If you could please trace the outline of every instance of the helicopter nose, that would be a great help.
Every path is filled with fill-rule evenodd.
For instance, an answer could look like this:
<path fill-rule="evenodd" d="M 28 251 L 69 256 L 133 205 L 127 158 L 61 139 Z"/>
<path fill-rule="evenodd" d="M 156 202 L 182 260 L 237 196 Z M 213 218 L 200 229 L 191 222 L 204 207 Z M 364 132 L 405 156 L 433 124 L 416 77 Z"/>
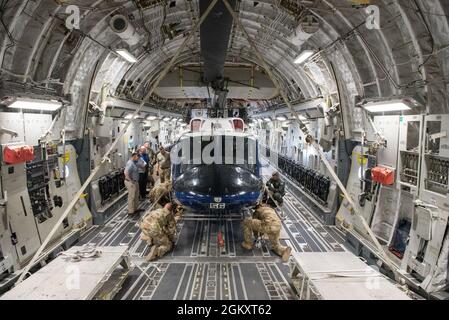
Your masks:
<path fill-rule="evenodd" d="M 225 195 L 240 195 L 248 193 L 260 191 L 262 184 L 261 180 L 249 171 L 237 166 L 227 165 L 216 165 L 212 164 L 193 168 L 178 177 L 174 184 L 174 189 L 178 192 L 194 193 L 196 194 L 216 196 Z"/>

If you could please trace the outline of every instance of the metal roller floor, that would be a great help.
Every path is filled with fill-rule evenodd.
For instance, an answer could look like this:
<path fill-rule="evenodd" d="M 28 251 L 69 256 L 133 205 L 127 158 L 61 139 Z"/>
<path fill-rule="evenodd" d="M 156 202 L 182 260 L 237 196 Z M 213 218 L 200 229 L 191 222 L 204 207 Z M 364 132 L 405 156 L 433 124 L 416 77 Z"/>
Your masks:
<path fill-rule="evenodd" d="M 94 226 L 81 237 L 81 244 L 89 243 L 99 245 L 128 246 L 135 268 L 130 274 L 115 298 L 140 300 L 153 299 L 179 299 L 196 300 L 219 299 L 251 299 L 256 300 L 279 299 L 296 299 L 288 274 L 288 266 L 265 245 L 261 248 L 248 251 L 239 246 L 242 241 L 241 221 L 237 219 L 229 219 L 217 221 L 206 218 L 193 220 L 185 219 L 178 222 L 178 236 L 173 251 L 154 263 L 145 262 L 145 257 L 149 250 L 148 245 L 140 240 L 139 217 L 129 217 L 124 206 L 109 222 L 102 226 Z M 342 233 L 333 227 L 323 226 L 293 194 L 289 193 L 285 197 L 282 242 L 288 244 L 296 251 L 344 251 Z M 219 248 L 217 241 L 217 233 L 221 229 L 224 235 L 225 247 Z M 142 208 L 146 208 L 150 205 L 146 201 Z M 265 174 L 268 168 L 264 168 Z"/>

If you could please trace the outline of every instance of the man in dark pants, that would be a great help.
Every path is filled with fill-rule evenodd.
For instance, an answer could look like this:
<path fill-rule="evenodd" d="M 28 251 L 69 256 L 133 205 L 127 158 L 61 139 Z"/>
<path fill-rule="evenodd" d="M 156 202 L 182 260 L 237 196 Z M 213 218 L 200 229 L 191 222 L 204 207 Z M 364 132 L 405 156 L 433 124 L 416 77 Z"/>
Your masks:
<path fill-rule="evenodd" d="M 147 195 L 146 189 L 147 185 L 148 174 L 149 168 L 149 159 L 146 148 L 143 146 L 139 148 L 139 155 L 140 157 L 138 165 L 139 171 L 139 191 L 140 197 L 141 199 L 145 199 Z"/>
<path fill-rule="evenodd" d="M 147 161 L 148 167 L 147 186 L 151 187 L 150 188 L 150 191 L 155 185 L 155 183 L 153 175 L 153 167 L 155 160 L 155 153 L 152 148 L 150 144 L 151 143 L 147 141 L 143 144 L 146 149 L 147 154 L 149 161 L 148 163 Z"/>

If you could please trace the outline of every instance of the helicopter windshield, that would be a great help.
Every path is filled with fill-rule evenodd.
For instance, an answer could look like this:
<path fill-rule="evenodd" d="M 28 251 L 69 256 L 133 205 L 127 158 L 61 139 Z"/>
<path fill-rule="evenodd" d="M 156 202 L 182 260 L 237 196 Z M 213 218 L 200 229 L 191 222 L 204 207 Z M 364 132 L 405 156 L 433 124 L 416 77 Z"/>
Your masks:
<path fill-rule="evenodd" d="M 220 135 L 216 136 L 202 136 L 186 138 L 179 142 L 173 150 L 172 161 L 175 168 L 175 174 L 181 174 L 190 169 L 199 166 L 216 164 L 217 165 L 229 165 L 238 166 L 255 174 L 257 166 L 257 144 L 255 140 L 243 136 Z"/>

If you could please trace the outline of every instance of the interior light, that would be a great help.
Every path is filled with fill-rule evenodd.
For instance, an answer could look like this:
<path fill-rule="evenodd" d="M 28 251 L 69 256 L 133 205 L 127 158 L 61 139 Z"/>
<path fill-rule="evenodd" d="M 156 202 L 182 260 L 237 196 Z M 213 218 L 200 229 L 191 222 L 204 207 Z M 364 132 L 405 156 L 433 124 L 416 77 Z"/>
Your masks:
<path fill-rule="evenodd" d="M 131 63 L 136 63 L 137 61 L 137 59 L 130 53 L 125 49 L 119 49 L 115 51 L 118 54 L 127 61 Z"/>
<path fill-rule="evenodd" d="M 127 114 L 125 117 L 125 119 L 129 119 L 128 120 L 132 118 L 135 119 L 137 119 L 141 116 L 137 115 L 136 114 L 133 118 L 133 114 Z"/>
<path fill-rule="evenodd" d="M 146 118 L 146 119 L 150 121 L 156 120 L 157 118 L 157 116 L 151 115 Z"/>
<path fill-rule="evenodd" d="M 23 98 L 15 98 L 12 103 L 8 105 L 8 108 L 25 109 L 31 110 L 54 111 L 58 110 L 62 105 L 60 102 L 52 100 L 39 100 Z"/>
<path fill-rule="evenodd" d="M 310 50 L 305 50 L 295 59 L 294 63 L 297 64 L 301 64 L 311 57 L 314 53 L 314 51 Z"/>
<path fill-rule="evenodd" d="M 373 102 L 369 102 L 363 106 L 364 109 L 371 113 L 391 112 L 404 111 L 411 110 L 411 107 L 405 103 L 401 100 L 390 100 L 392 101 Z"/>
<path fill-rule="evenodd" d="M 276 119 L 279 121 L 285 121 L 288 119 L 284 116 L 278 116 Z"/>
<path fill-rule="evenodd" d="M 263 121 L 270 122 L 272 121 L 271 118 L 267 117 L 263 119 L 265 120 Z"/>
<path fill-rule="evenodd" d="M 165 117 L 164 116 L 163 121 L 168 121 L 172 118 L 168 117 Z"/>

